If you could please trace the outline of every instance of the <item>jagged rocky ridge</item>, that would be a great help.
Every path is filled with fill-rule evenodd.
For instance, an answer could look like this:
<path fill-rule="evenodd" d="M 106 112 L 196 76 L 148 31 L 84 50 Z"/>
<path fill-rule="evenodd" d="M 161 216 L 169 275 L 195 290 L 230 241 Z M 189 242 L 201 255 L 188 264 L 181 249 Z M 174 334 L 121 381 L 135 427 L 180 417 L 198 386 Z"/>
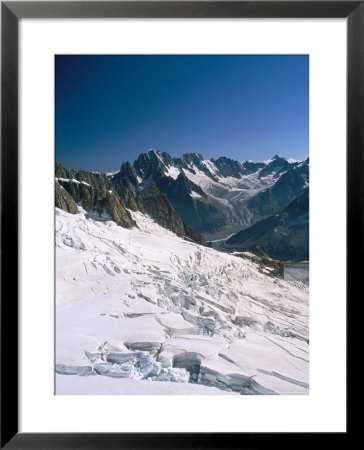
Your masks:
<path fill-rule="evenodd" d="M 176 211 L 186 223 L 193 227 L 200 232 L 213 231 L 223 226 L 226 222 L 226 216 L 215 199 L 208 197 L 201 188 L 190 180 L 185 174 L 182 168 L 186 167 L 186 161 L 195 160 L 191 155 L 185 155 L 180 159 L 172 159 L 168 154 L 155 151 L 150 151 L 139 156 L 132 167 L 129 162 L 123 163 L 119 172 L 112 179 L 116 185 L 122 185 L 127 187 L 135 192 L 140 192 L 154 183 L 162 193 L 165 193 Z"/>
<path fill-rule="evenodd" d="M 165 194 L 161 193 L 153 182 L 149 188 L 143 190 L 136 190 L 131 187 L 120 174 L 116 180 L 110 180 L 105 174 L 82 171 L 69 171 L 56 161 L 55 171 L 56 181 L 55 206 L 73 214 L 78 213 L 77 203 L 86 211 L 101 219 L 109 218 L 124 228 L 131 228 L 137 225 L 130 215 L 130 210 L 134 211 L 138 210 L 149 215 L 162 226 L 172 231 L 177 235 L 206 246 L 206 239 L 190 226 L 186 224 L 176 212 Z M 124 182 L 116 182 L 121 177 Z"/>
<path fill-rule="evenodd" d="M 206 160 L 199 153 L 189 153 L 173 159 L 168 153 L 151 150 L 140 155 L 132 165 L 128 162 L 122 164 L 119 172 L 112 177 L 116 185 L 123 186 L 136 192 L 140 192 L 154 183 L 161 192 L 165 193 L 176 211 L 186 223 L 192 226 L 207 238 L 212 240 L 216 237 L 224 237 L 245 228 L 270 215 L 280 213 L 291 201 L 300 196 L 308 184 L 309 168 L 309 161 L 293 161 L 276 155 L 270 160 L 259 162 L 247 161 L 243 163 L 224 157 L 216 159 Z"/>
<path fill-rule="evenodd" d="M 85 172 L 68 172 L 65 168 L 57 167 L 58 181 L 78 204 L 82 197 L 82 204 L 87 211 L 92 210 L 99 214 L 103 211 L 110 216 L 119 224 L 128 228 L 134 225 L 127 210 L 146 212 L 160 224 L 180 235 L 203 244 L 211 240 L 214 247 L 223 251 L 230 251 L 235 249 L 224 243 L 229 237 L 252 226 L 263 219 L 268 219 L 275 223 L 272 217 L 281 214 L 289 204 L 308 190 L 309 178 L 309 159 L 302 161 L 296 161 L 276 156 L 269 160 L 262 162 L 247 161 L 243 163 L 223 156 L 217 159 L 205 160 L 199 153 L 189 153 L 173 159 L 168 153 L 152 150 L 141 154 L 133 164 L 126 162 L 122 164 L 119 171 L 110 176 Z M 270 257 L 289 256 L 278 250 L 271 254 L 272 249 L 279 247 L 277 239 L 286 235 L 277 233 L 274 245 L 267 245 L 267 241 L 259 241 L 249 242 L 249 248 L 262 244 Z M 295 238 L 292 234 L 292 245 L 301 245 L 302 250 L 293 252 L 295 260 L 308 251 L 308 242 L 303 231 L 299 238 L 297 229 Z M 67 211 L 75 211 L 75 206 L 57 187 L 56 204 Z M 81 183 L 66 184 L 70 176 Z"/>
<path fill-rule="evenodd" d="M 59 162 L 56 162 L 55 168 L 56 184 L 56 199 L 55 197 L 56 206 L 69 212 L 77 213 L 79 209 L 75 210 L 75 204 L 80 204 L 86 211 L 95 213 L 101 217 L 106 214 L 119 225 L 126 228 L 131 228 L 136 225 L 121 199 L 112 190 L 112 184 L 105 174 L 81 171 L 69 171 L 62 166 Z M 71 204 L 72 210 L 63 207 Z M 73 198 L 73 203 L 69 201 L 69 196 Z M 62 189 L 57 186 L 58 184 Z"/>

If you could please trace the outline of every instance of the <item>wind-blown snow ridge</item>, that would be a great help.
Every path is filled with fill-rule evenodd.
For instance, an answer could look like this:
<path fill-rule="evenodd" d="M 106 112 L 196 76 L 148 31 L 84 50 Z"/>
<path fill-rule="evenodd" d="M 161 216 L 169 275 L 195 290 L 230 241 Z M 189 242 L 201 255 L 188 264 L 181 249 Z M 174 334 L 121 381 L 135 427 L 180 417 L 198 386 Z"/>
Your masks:
<path fill-rule="evenodd" d="M 70 182 L 78 184 L 83 184 L 89 186 L 91 185 L 89 184 L 84 181 L 79 181 L 73 178 L 74 179 L 58 178 L 56 176 L 55 180 L 57 181 Z"/>
<path fill-rule="evenodd" d="M 120 384 L 119 393 L 125 392 L 124 379 L 133 379 L 141 385 L 140 393 L 154 393 L 155 382 L 146 387 L 150 381 L 166 383 L 166 392 L 171 390 L 171 383 L 186 384 L 186 392 L 201 393 L 205 387 L 244 394 L 308 394 L 308 287 L 302 283 L 285 281 L 261 274 L 253 262 L 185 241 L 156 224 L 148 217 L 138 212 L 132 215 L 139 228 L 130 230 L 119 227 L 112 221 L 101 222 L 91 219 L 82 211 L 74 216 L 56 208 L 56 369 L 59 374 L 99 376 L 101 391 L 106 390 L 107 377 L 115 378 Z M 60 375 L 57 379 L 57 392 L 65 392 L 65 377 Z M 192 382 L 197 389 L 189 388 Z"/>

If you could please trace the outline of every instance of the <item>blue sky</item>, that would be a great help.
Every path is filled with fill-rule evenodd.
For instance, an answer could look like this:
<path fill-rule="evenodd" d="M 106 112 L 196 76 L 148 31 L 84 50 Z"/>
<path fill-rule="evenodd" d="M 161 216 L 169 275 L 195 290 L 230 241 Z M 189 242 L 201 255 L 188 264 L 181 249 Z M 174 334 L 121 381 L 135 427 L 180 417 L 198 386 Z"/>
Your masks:
<path fill-rule="evenodd" d="M 290 56 L 224 55 L 173 55 L 169 56 L 129 55 L 56 55 L 56 159 L 69 168 L 97 171 L 117 170 L 125 160 L 133 162 L 139 154 L 152 148 L 167 152 L 174 156 L 189 152 L 199 152 L 206 158 L 225 156 L 241 161 L 250 160 L 263 160 L 277 154 L 302 160 L 308 156 L 309 122 L 309 57 L 305 55 Z"/>

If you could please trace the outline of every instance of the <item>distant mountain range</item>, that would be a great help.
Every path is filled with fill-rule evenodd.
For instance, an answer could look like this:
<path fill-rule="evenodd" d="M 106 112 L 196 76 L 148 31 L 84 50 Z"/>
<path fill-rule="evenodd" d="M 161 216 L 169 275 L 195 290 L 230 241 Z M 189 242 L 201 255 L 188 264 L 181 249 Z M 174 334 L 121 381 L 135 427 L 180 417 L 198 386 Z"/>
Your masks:
<path fill-rule="evenodd" d="M 301 196 L 292 201 L 280 214 L 270 216 L 239 232 L 227 240 L 222 245 L 223 249 L 230 251 L 245 251 L 255 248 L 258 242 L 265 250 L 271 258 L 283 260 L 301 261 L 309 259 L 309 192 L 307 188 Z"/>
<path fill-rule="evenodd" d="M 128 210 L 140 211 L 148 214 L 159 224 L 186 238 L 206 246 L 206 239 L 223 251 L 244 251 L 259 245 L 264 247 L 268 255 L 279 259 L 308 260 L 308 207 L 309 159 L 298 161 L 277 156 L 262 162 L 239 162 L 226 157 L 206 160 L 199 153 L 188 153 L 173 159 L 168 153 L 150 150 L 139 156 L 133 164 L 125 161 L 119 171 L 109 174 L 67 170 L 60 163 L 56 162 L 56 206 L 73 213 L 78 212 L 77 203 L 87 211 L 94 211 L 99 215 L 106 214 L 119 225 L 130 228 L 135 225 Z"/>

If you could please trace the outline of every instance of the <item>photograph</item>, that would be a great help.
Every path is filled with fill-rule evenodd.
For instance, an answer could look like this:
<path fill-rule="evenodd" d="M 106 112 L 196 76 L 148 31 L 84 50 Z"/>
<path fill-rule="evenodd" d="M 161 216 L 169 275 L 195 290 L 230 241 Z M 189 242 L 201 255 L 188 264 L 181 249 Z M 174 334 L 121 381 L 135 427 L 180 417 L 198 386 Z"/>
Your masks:
<path fill-rule="evenodd" d="M 55 395 L 309 395 L 309 54 L 243 54 L 159 55 L 55 54 L 54 58 L 55 78 L 55 216 L 54 220 L 55 270 Z"/>

